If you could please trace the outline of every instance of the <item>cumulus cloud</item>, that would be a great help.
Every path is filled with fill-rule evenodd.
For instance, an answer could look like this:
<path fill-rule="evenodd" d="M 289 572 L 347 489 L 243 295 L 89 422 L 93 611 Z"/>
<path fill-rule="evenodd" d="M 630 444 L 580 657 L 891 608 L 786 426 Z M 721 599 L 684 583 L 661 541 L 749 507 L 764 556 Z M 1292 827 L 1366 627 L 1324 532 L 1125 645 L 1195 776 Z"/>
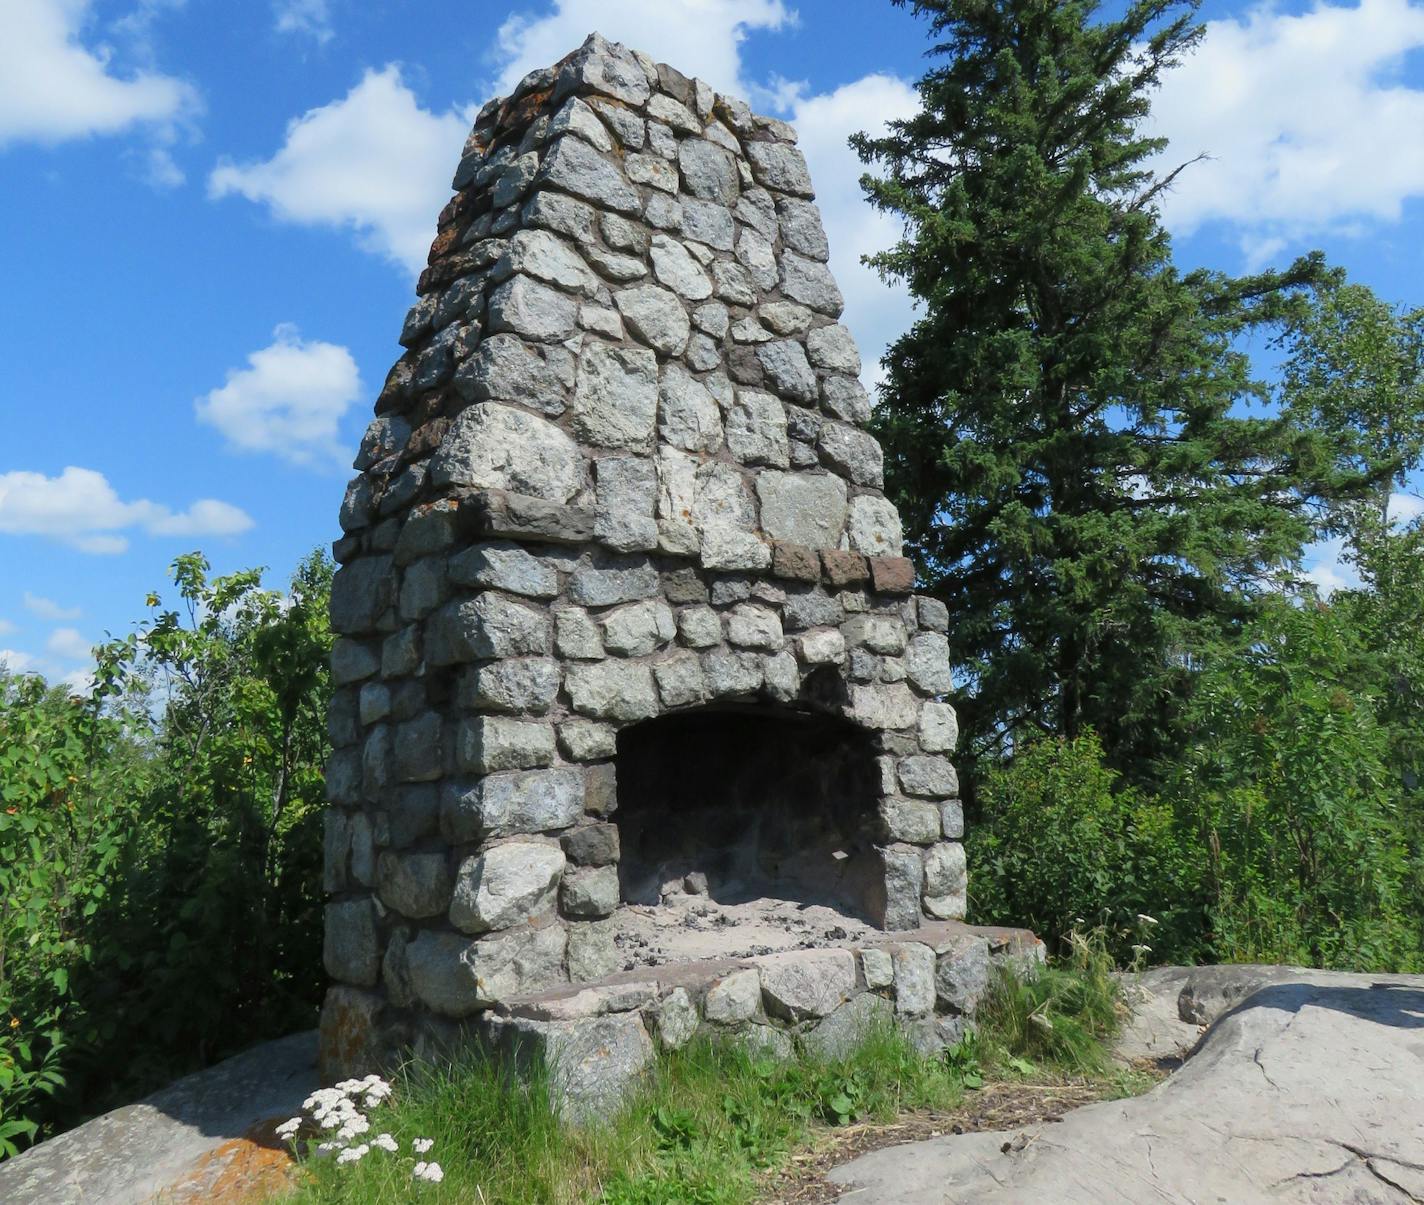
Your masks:
<path fill-rule="evenodd" d="M 60 627 L 52 631 L 46 642 L 46 651 L 52 655 L 70 661 L 82 661 L 90 658 L 92 643 L 73 627 Z"/>
<path fill-rule="evenodd" d="M 1305 550 L 1303 580 L 1314 585 L 1321 597 L 1328 598 L 1337 590 L 1357 588 L 1361 583 L 1355 568 L 1346 558 L 1346 543 L 1340 537 L 1315 544 Z"/>
<path fill-rule="evenodd" d="M 670 64 L 689 76 L 698 76 L 719 89 L 746 92 L 750 87 L 742 82 L 740 46 L 750 30 L 778 30 L 795 21 L 795 12 L 778 0 L 555 0 L 553 11 L 539 18 L 517 13 L 508 17 L 495 34 L 496 54 L 501 64 L 496 91 L 506 93 L 527 71 L 556 62 L 595 31 Z"/>
<path fill-rule="evenodd" d="M 134 528 L 155 536 L 234 535 L 252 528 L 252 519 L 236 506 L 210 499 L 201 499 L 186 510 L 177 512 L 150 500 L 123 501 L 101 472 L 69 465 L 57 477 L 21 470 L 0 474 L 0 534 L 38 535 L 95 555 L 124 553 L 130 542 L 124 532 Z"/>
<path fill-rule="evenodd" d="M 186 179 L 186 175 L 178 165 L 167 148 L 160 146 L 152 147 L 142 156 L 140 174 L 142 179 L 156 191 L 169 191 L 182 185 Z"/>
<path fill-rule="evenodd" d="M 1234 224 L 1247 257 L 1257 264 L 1275 257 L 1290 243 L 1370 222 L 1398 220 L 1405 200 L 1424 194 L 1424 89 L 1409 86 L 1399 76 L 1405 55 L 1424 46 L 1424 4 L 1409 0 L 1362 0 L 1355 6 L 1320 3 L 1295 15 L 1264 4 L 1239 17 L 1210 21 L 1199 50 L 1166 77 L 1154 102 L 1151 131 L 1172 143 L 1158 166 L 1167 169 L 1200 153 L 1211 157 L 1185 170 L 1163 203 L 1163 215 L 1174 230 L 1185 235 L 1214 222 Z"/>
<path fill-rule="evenodd" d="M 19 650 L 0 648 L 0 668 L 14 674 L 21 674 L 38 672 L 38 659 L 32 655 Z"/>
<path fill-rule="evenodd" d="M 1355 567 L 1350 558 L 1350 550 L 1345 540 L 1337 537 L 1311 546 L 1305 550 L 1303 579 L 1315 585 L 1321 596 L 1327 598 L 1338 589 L 1358 589 L 1363 584 Z M 1413 493 L 1394 492 L 1389 496 L 1388 515 L 1391 525 L 1400 530 L 1424 516 L 1424 497 Z"/>
<path fill-rule="evenodd" d="M 198 419 L 218 429 L 235 449 L 252 452 L 270 452 L 295 464 L 342 468 L 349 452 L 339 434 L 340 420 L 361 397 L 362 387 L 356 362 L 346 347 L 325 342 L 303 340 L 296 326 L 285 324 L 276 327 L 272 344 L 248 355 L 246 367 L 228 371 L 225 384 L 194 402 Z"/>
<path fill-rule="evenodd" d="M 77 620 L 82 614 L 82 609 L 77 607 L 65 607 L 48 598 L 25 591 L 22 598 L 25 608 L 40 618 L 52 621 Z"/>
<path fill-rule="evenodd" d="M 353 230 L 362 249 L 383 256 L 415 275 L 424 267 L 436 217 L 449 195 L 449 182 L 474 115 L 484 98 L 439 113 L 425 108 L 404 81 L 398 64 L 367 72 L 348 94 L 289 122 L 283 146 L 268 159 L 246 163 L 222 162 L 209 174 L 208 193 L 214 199 L 237 195 L 266 206 L 276 220 L 295 224 Z M 537 17 L 517 13 L 507 18 L 494 36 L 494 92 L 505 92 L 532 67 L 548 65 L 571 51 L 595 28 L 721 87 L 742 90 L 739 46 L 749 30 L 779 29 L 796 19 L 781 0 L 556 0 L 550 14 Z M 310 32 L 329 5 L 308 0 L 277 0 L 278 28 Z"/>
<path fill-rule="evenodd" d="M 276 30 L 281 33 L 291 33 L 309 36 L 321 44 L 328 42 L 334 35 L 327 0 L 274 0 L 273 6 Z"/>
<path fill-rule="evenodd" d="M 197 105 L 196 93 L 187 83 L 149 69 L 121 75 L 113 69 L 111 49 L 102 45 L 85 46 L 80 38 L 91 8 L 90 0 L 0 0 L 0 148 L 20 140 L 52 143 L 98 134 L 111 134 L 142 124 L 164 126 L 175 122 Z"/>
<path fill-rule="evenodd" d="M 804 88 L 791 88 L 788 116 L 797 129 L 811 172 L 830 245 L 831 267 L 846 299 L 845 321 L 855 335 L 865 361 L 864 381 L 871 387 L 881 378 L 879 360 L 886 346 L 909 327 L 913 316 L 911 300 L 903 284 L 885 284 L 876 272 L 861 262 L 862 257 L 889 247 L 901 236 L 899 220 L 871 208 L 858 182 L 866 169 L 846 140 L 859 129 L 878 136 L 889 121 L 909 117 L 918 108 L 918 97 L 910 83 L 892 76 L 872 74 L 824 94 L 807 95 Z"/>
<path fill-rule="evenodd" d="M 309 111 L 289 123 L 284 144 L 269 160 L 243 164 L 223 162 L 209 175 L 209 195 L 215 199 L 235 194 L 267 207 L 277 220 L 296 224 L 345 228 L 354 231 L 361 247 L 397 263 L 414 275 L 424 266 L 437 215 L 449 195 L 449 182 L 473 116 L 456 110 L 436 114 L 424 108 L 403 81 L 400 68 L 392 63 L 379 71 L 370 70 L 345 97 Z"/>
<path fill-rule="evenodd" d="M 726 90 L 755 96 L 759 103 L 779 108 L 797 125 L 816 184 L 832 250 L 832 264 L 847 300 L 846 320 L 863 347 L 869 384 L 879 377 L 878 360 L 886 344 L 908 326 L 912 309 L 903 288 L 884 285 L 859 259 L 894 242 L 899 232 L 895 220 L 872 211 L 857 184 L 863 167 L 845 141 L 857 129 L 881 130 L 885 121 L 914 112 L 917 97 L 909 82 L 875 73 L 817 95 L 806 86 L 775 80 L 761 84 L 745 79 L 741 50 L 749 33 L 777 31 L 795 23 L 797 13 L 782 0 L 557 0 L 545 14 L 514 13 L 496 31 L 493 54 L 494 91 L 507 92 L 529 69 L 550 64 L 566 54 L 595 29 Z M 284 144 L 269 160 L 247 164 L 222 163 L 209 177 L 211 196 L 240 195 L 265 206 L 280 221 L 352 228 L 361 246 L 416 273 L 424 266 L 436 216 L 448 196 L 448 182 L 477 103 L 440 114 L 424 108 L 403 81 L 397 65 L 370 72 L 347 95 L 291 121 Z M 277 437 L 256 429 L 245 444 L 234 422 L 222 428 L 236 444 L 281 450 Z"/>
<path fill-rule="evenodd" d="M 79 668 L 66 668 L 65 664 L 50 657 L 42 657 L 20 650 L 0 648 L 0 669 L 12 674 L 41 675 L 51 684 L 66 686 L 73 695 L 85 695 L 91 691 L 94 683 L 93 665 L 87 649 L 84 655 L 85 665 Z"/>

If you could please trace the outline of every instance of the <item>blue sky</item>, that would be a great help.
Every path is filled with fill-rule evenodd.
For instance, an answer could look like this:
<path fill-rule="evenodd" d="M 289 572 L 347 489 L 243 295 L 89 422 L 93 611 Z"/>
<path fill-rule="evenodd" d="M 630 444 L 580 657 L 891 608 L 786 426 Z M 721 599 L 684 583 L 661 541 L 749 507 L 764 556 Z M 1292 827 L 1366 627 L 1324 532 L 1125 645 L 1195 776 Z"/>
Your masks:
<path fill-rule="evenodd" d="M 83 676 L 91 642 L 129 629 L 176 554 L 201 547 L 219 571 L 266 564 L 279 585 L 304 553 L 333 538 L 344 481 L 374 396 L 399 349 L 394 342 L 468 125 L 478 107 L 532 67 L 552 62 L 597 28 L 797 123 L 816 180 L 851 324 L 870 363 L 910 319 L 909 302 L 857 262 L 895 237 L 895 226 L 863 205 L 847 134 L 909 112 L 926 42 L 920 21 L 878 0 L 0 0 L 0 358 L 0 659 L 59 678 Z M 1386 297 L 1419 305 L 1424 268 L 1424 0 L 1262 5 L 1213 0 L 1202 48 L 1164 84 L 1153 118 L 1175 161 L 1206 152 L 1165 205 L 1181 263 L 1241 272 L 1317 247 Z M 1342 573 L 1328 547 L 1312 558 L 1322 583 Z"/>

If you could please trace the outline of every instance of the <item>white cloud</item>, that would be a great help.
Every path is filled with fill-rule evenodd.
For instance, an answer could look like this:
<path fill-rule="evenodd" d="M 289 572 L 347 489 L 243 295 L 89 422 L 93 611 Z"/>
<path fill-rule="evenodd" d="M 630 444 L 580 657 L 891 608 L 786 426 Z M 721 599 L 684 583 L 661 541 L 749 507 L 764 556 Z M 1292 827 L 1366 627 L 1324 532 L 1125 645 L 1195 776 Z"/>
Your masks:
<path fill-rule="evenodd" d="M 21 470 L 0 474 L 0 533 L 42 536 L 92 554 L 118 554 L 128 549 L 128 538 L 119 532 L 135 528 L 152 535 L 233 535 L 250 529 L 253 521 L 243 511 L 227 503 L 204 498 L 181 513 L 149 500 L 123 501 L 101 472 L 69 465 L 57 477 Z"/>
<path fill-rule="evenodd" d="M 361 396 L 362 387 L 356 362 L 346 347 L 325 342 L 302 340 L 296 327 L 285 323 L 275 329 L 273 343 L 247 356 L 247 367 L 228 371 L 226 383 L 194 402 L 198 419 L 217 428 L 237 450 L 271 452 L 293 463 L 343 467 L 350 451 L 339 437 L 339 421 Z"/>
<path fill-rule="evenodd" d="M 0 0 L 0 146 L 23 140 L 51 143 L 97 134 L 112 134 L 139 124 L 170 125 L 197 105 L 196 92 L 182 80 L 144 69 L 123 78 L 112 71 L 111 50 L 103 45 L 85 46 L 79 38 L 90 8 L 90 0 Z"/>
<path fill-rule="evenodd" d="M 1418 494 L 1393 492 L 1389 497 L 1388 514 L 1391 524 L 1396 527 L 1404 527 L 1424 516 L 1424 497 Z"/>
<path fill-rule="evenodd" d="M 859 258 L 889 246 L 900 236 L 897 220 L 872 210 L 857 183 L 864 167 L 845 141 L 856 130 L 881 131 L 886 121 L 914 113 L 918 101 L 911 84 L 887 75 L 870 75 L 821 95 L 777 79 L 760 86 L 744 79 L 741 47 L 749 32 L 779 30 L 796 22 L 796 12 L 782 0 L 555 0 L 551 12 L 539 17 L 516 13 L 495 34 L 496 91 L 507 92 L 529 69 L 558 61 L 596 30 L 714 84 L 783 108 L 796 125 L 812 171 L 831 246 L 832 265 L 846 298 L 846 320 L 862 346 L 868 383 L 879 379 L 878 360 L 886 345 L 909 325 L 912 305 L 902 286 L 886 286 Z M 368 74 L 348 94 L 289 123 L 285 144 L 269 160 L 251 164 L 221 164 L 209 177 L 210 196 L 238 194 L 268 206 L 278 220 L 311 225 L 343 226 L 357 231 L 361 247 L 405 266 L 413 275 L 421 269 L 475 105 L 439 114 L 423 109 L 393 64 Z M 236 444 L 282 450 L 281 436 L 261 423 L 241 435 L 236 420 L 218 424 Z M 199 404 L 211 406 L 221 389 Z"/>
<path fill-rule="evenodd" d="M 276 31 L 283 33 L 294 33 L 310 36 L 322 45 L 334 36 L 327 0 L 274 0 L 273 6 Z"/>
<path fill-rule="evenodd" d="M 17 630 L 17 626 L 10 620 L 0 617 L 0 637 L 11 635 Z"/>
<path fill-rule="evenodd" d="M 909 327 L 913 316 L 910 296 L 902 284 L 887 285 L 873 269 L 861 263 L 861 257 L 890 247 L 901 235 L 899 219 L 872 209 L 858 182 L 867 169 L 847 143 L 848 136 L 861 129 L 878 136 L 888 121 L 908 117 L 918 109 L 918 98 L 911 84 L 893 77 L 874 73 L 828 93 L 808 96 L 793 87 L 789 117 L 795 126 L 811 172 L 828 237 L 832 270 L 846 300 L 845 321 L 855 336 L 865 362 L 864 380 L 871 386 L 882 377 L 878 362 L 886 346 Z"/>
<path fill-rule="evenodd" d="M 552 13 L 537 18 L 513 13 L 496 32 L 497 56 L 502 62 L 496 91 L 506 94 L 529 70 L 547 66 L 564 57 L 594 31 L 676 67 L 687 75 L 700 77 L 722 91 L 748 92 L 741 78 L 740 46 L 749 30 L 777 30 L 795 21 L 795 12 L 778 0 L 555 0 Z"/>
<path fill-rule="evenodd" d="M 38 659 L 32 655 L 18 650 L 0 648 L 0 668 L 14 674 L 21 674 L 37 672 Z"/>
<path fill-rule="evenodd" d="M 85 661 L 90 658 L 92 643 L 73 627 L 60 627 L 53 630 L 46 642 L 46 651 L 53 655 L 69 661 Z"/>
<path fill-rule="evenodd" d="M 144 528 L 151 536 L 186 537 L 212 535 L 233 535 L 249 530 L 253 525 L 251 518 L 240 509 L 226 502 L 210 499 L 199 499 L 182 512 L 171 512 L 163 507 L 154 507 L 143 521 Z"/>
<path fill-rule="evenodd" d="M 169 191 L 182 185 L 186 179 L 186 175 L 178 165 L 169 150 L 159 145 L 148 149 L 142 160 L 141 178 L 156 191 Z"/>
<path fill-rule="evenodd" d="M 1337 538 L 1316 543 L 1305 550 L 1303 578 L 1306 582 L 1313 583 L 1321 596 L 1328 599 L 1336 590 L 1357 588 L 1361 583 L 1354 566 L 1346 560 L 1346 548 L 1344 539 Z"/>
<path fill-rule="evenodd" d="M 82 609 L 77 607 L 65 607 L 48 598 L 25 591 L 22 597 L 24 607 L 40 618 L 52 621 L 61 621 L 78 619 L 82 614 Z"/>
<path fill-rule="evenodd" d="M 1305 550 L 1303 579 L 1315 584 L 1321 595 L 1327 598 L 1335 591 L 1341 589 L 1359 589 L 1362 583 L 1355 565 L 1351 561 L 1348 547 L 1345 540 L 1337 537 L 1311 546 Z M 1388 514 L 1391 526 L 1398 530 L 1424 516 L 1424 498 L 1417 494 L 1394 492 L 1389 497 Z"/>
<path fill-rule="evenodd" d="M 33 674 L 42 676 L 52 685 L 64 685 L 74 694 L 85 695 L 93 688 L 93 662 L 88 647 L 81 656 L 70 658 L 71 667 L 67 669 L 64 662 L 14 649 L 0 648 L 0 670 L 13 674 Z M 78 668 L 72 668 L 72 660 L 81 660 L 86 663 Z"/>
<path fill-rule="evenodd" d="M 1288 242 L 1346 230 L 1352 224 L 1399 220 L 1404 201 L 1424 194 L 1424 90 L 1407 86 L 1398 76 L 1405 55 L 1424 46 L 1424 4 L 1407 0 L 1363 0 L 1356 6 L 1321 4 L 1293 15 L 1262 4 L 1239 18 L 1211 21 L 1197 51 L 1166 77 L 1153 105 L 1151 131 L 1172 141 L 1158 168 L 1168 169 L 1200 153 L 1212 157 L 1183 171 L 1163 203 L 1164 217 L 1174 230 L 1185 235 L 1214 220 L 1238 225 L 1247 261 L 1257 265 L 1278 255 Z"/>
<path fill-rule="evenodd" d="M 247 164 L 221 163 L 209 176 L 209 195 L 215 199 L 235 194 L 267 206 L 276 219 L 293 224 L 342 227 L 355 231 L 362 249 L 385 256 L 415 274 L 425 265 L 437 215 L 450 194 L 449 183 L 473 117 L 453 110 L 438 115 L 423 108 L 403 82 L 399 66 L 391 64 L 379 71 L 369 71 L 345 97 L 309 111 L 288 124 L 284 145 L 268 160 Z"/>

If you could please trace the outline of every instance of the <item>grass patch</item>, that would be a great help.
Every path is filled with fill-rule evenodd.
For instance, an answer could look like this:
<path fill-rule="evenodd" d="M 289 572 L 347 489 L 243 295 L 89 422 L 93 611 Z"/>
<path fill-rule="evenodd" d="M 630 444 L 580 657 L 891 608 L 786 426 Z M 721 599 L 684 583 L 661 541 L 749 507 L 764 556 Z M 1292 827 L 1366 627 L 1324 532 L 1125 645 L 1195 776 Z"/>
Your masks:
<path fill-rule="evenodd" d="M 1070 1074 L 1098 1077 L 1107 1074 L 1111 1065 L 1108 1045 L 1128 1013 L 1114 975 L 1115 966 L 1101 934 L 1083 935 L 1075 932 L 1069 935 L 1070 947 L 1065 958 L 1023 978 L 998 967 L 978 1008 L 980 1031 L 997 1062 L 1011 1066 L 1013 1061 L 1033 1061 Z"/>
<path fill-rule="evenodd" d="M 389 1132 L 406 1153 L 416 1137 L 434 1140 L 428 1158 L 439 1160 L 446 1178 L 437 1185 L 411 1182 L 412 1157 L 373 1150 L 358 1163 L 338 1166 L 332 1158 L 310 1159 L 288 1205 L 428 1201 L 515 1205 L 597 1202 L 607 1205 L 739 1205 L 756 1201 L 768 1175 L 835 1129 L 858 1123 L 887 1123 L 906 1113 L 954 1110 L 989 1080 L 1118 1079 L 1121 1093 L 1142 1086 L 1111 1075 L 1105 1045 L 1123 1012 L 1109 962 L 1087 942 L 1066 964 L 1045 969 L 1027 982 L 998 973 L 981 1007 L 979 1032 L 937 1058 L 923 1059 L 893 1025 L 874 1028 L 843 1059 L 771 1061 L 732 1043 L 701 1039 L 659 1058 L 644 1088 L 605 1124 L 581 1130 L 562 1125 L 551 1108 L 547 1076 L 537 1070 L 523 1079 L 475 1056 L 450 1066 L 412 1065 L 397 1078 L 392 1101 L 370 1112 L 371 1134 Z"/>

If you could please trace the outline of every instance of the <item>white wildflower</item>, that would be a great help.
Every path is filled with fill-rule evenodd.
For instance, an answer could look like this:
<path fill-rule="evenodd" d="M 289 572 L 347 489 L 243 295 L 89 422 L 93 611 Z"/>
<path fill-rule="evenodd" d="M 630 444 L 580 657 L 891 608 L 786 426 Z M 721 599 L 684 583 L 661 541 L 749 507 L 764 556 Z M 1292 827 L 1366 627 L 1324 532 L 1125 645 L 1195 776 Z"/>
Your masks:
<path fill-rule="evenodd" d="M 388 1133 L 383 1132 L 374 1137 L 371 1141 L 372 1147 L 378 1147 L 392 1153 L 396 1153 L 399 1150 L 397 1141 Z"/>
<path fill-rule="evenodd" d="M 444 1177 L 443 1171 L 438 1162 L 422 1162 L 416 1164 L 413 1171 L 413 1178 L 432 1183 L 440 1183 Z"/>
<path fill-rule="evenodd" d="M 1150 953 L 1152 948 L 1144 944 L 1134 944 L 1131 948 L 1135 956 L 1139 958 L 1146 954 Z"/>
<path fill-rule="evenodd" d="M 346 1120 L 338 1130 L 337 1137 L 347 1141 L 369 1131 L 370 1123 L 365 1117 L 358 1115 Z"/>
<path fill-rule="evenodd" d="M 1146 914 L 1137 914 L 1137 920 L 1140 925 L 1149 926 L 1154 926 L 1159 923 L 1156 919 Z"/>
<path fill-rule="evenodd" d="M 433 1140 L 429 1138 L 416 1138 L 412 1144 L 413 1150 L 418 1154 L 424 1154 L 431 1150 L 433 1146 Z"/>
<path fill-rule="evenodd" d="M 353 1147 L 347 1148 L 339 1153 L 336 1160 L 337 1164 L 344 1164 L 357 1162 L 367 1154 L 370 1148 L 366 1143 Z"/>
<path fill-rule="evenodd" d="M 304 1122 L 304 1118 L 298 1116 L 289 1119 L 276 1127 L 274 1132 L 276 1136 L 284 1140 L 288 1140 L 294 1137 L 300 1129 Z"/>
<path fill-rule="evenodd" d="M 332 1141 L 319 1143 L 316 1149 L 316 1154 L 320 1156 L 325 1156 L 344 1149 L 343 1144 Z"/>
<path fill-rule="evenodd" d="M 303 1109 L 328 1109 L 340 1102 L 344 1101 L 344 1094 L 333 1088 L 323 1088 L 316 1091 L 303 1102 Z"/>

